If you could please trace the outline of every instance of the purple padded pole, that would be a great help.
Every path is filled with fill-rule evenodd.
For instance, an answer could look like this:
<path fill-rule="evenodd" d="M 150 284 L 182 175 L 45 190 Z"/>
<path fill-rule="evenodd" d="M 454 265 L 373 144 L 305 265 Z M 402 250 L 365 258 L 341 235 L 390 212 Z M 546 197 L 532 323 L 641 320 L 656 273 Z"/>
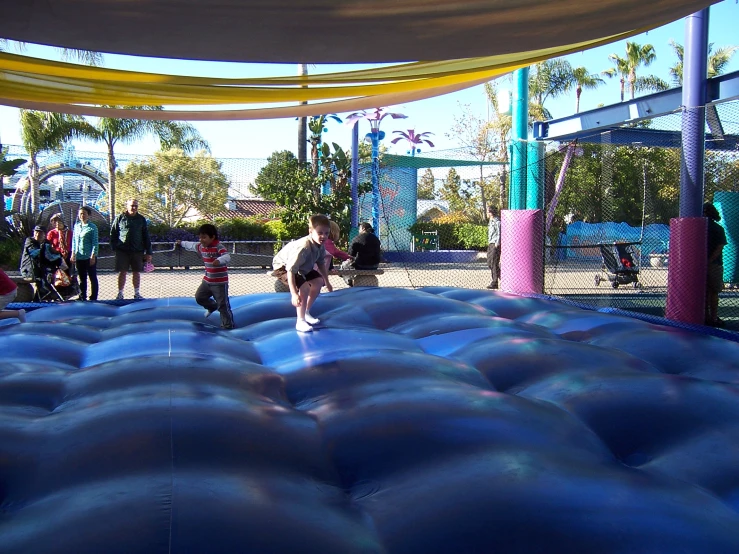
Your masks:
<path fill-rule="evenodd" d="M 679 217 L 670 221 L 670 244 L 667 292 L 666 317 L 686 323 L 703 323 L 705 316 L 706 274 L 707 252 L 706 221 L 702 216 L 704 184 L 705 126 L 705 110 L 707 79 L 708 33 L 709 11 L 705 9 L 685 18 L 685 37 L 682 100 L 683 106 L 681 130 L 682 138 Z"/>
<path fill-rule="evenodd" d="M 703 217 L 692 217 L 688 218 L 675 218 L 670 220 L 670 232 L 668 290 L 665 316 L 669 319 L 691 324 L 703 324 L 705 320 L 705 307 L 707 268 L 706 246 L 707 242 L 707 219 Z"/>
<path fill-rule="evenodd" d="M 544 282 L 544 258 L 543 254 L 544 214 L 543 210 L 502 210 L 501 218 L 500 288 L 505 291 L 516 293 L 542 293 Z"/>
<path fill-rule="evenodd" d="M 686 17 L 685 22 L 685 38 L 682 98 L 683 108 L 681 129 L 682 133 L 682 143 L 679 214 L 681 218 L 702 216 L 704 174 L 705 133 L 705 112 L 707 77 L 708 37 L 709 10 L 705 9 Z"/>

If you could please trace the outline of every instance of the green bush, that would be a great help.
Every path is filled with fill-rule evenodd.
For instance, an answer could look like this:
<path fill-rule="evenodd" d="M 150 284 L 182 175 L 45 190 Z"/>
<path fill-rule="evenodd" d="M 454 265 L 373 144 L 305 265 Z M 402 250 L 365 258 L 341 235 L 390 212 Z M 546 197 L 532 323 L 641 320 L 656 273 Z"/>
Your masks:
<path fill-rule="evenodd" d="M 6 238 L 4 239 L 0 239 L 0 267 L 1 267 L 9 271 L 17 271 L 20 265 L 20 261 L 22 249 L 22 240 L 15 238 Z"/>
<path fill-rule="evenodd" d="M 409 228 L 410 232 L 415 235 L 419 235 L 423 232 L 437 231 L 439 238 L 439 249 L 444 250 L 483 250 L 487 248 L 487 228 L 483 225 L 477 225 L 469 223 L 451 223 L 430 221 L 432 222 L 417 222 Z"/>
<path fill-rule="evenodd" d="M 484 250 L 488 247 L 487 236 L 487 227 L 483 225 L 478 225 L 466 223 L 458 226 L 455 232 L 464 249 L 471 250 Z"/>

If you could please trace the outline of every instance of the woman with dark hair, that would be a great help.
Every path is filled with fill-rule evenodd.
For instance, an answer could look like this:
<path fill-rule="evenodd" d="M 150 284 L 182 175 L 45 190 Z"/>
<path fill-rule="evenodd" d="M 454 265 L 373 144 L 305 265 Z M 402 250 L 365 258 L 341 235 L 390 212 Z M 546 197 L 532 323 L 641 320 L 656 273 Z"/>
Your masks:
<path fill-rule="evenodd" d="M 50 223 L 51 229 L 48 231 L 46 239 L 50 243 L 52 248 L 61 255 L 67 265 L 70 266 L 72 235 L 72 231 L 67 227 L 61 214 L 55 214 L 50 219 Z"/>
<path fill-rule="evenodd" d="M 79 300 L 83 301 L 87 300 L 87 280 L 90 280 L 91 288 L 89 300 L 94 301 L 98 300 L 98 282 L 96 270 L 96 263 L 99 247 L 97 226 L 89 220 L 92 212 L 88 206 L 81 206 L 78 212 L 78 220 L 74 228 L 71 261 L 75 264 L 79 277 L 80 291 Z"/>
<path fill-rule="evenodd" d="M 718 222 L 721 218 L 719 212 L 712 203 L 706 202 L 703 207 L 703 216 L 708 218 L 707 239 L 707 249 L 708 263 L 707 267 L 706 316 L 706 325 L 721 327 L 725 324 L 718 316 L 719 294 L 724 288 L 723 275 L 723 264 L 722 251 L 727 242 L 725 231 Z"/>

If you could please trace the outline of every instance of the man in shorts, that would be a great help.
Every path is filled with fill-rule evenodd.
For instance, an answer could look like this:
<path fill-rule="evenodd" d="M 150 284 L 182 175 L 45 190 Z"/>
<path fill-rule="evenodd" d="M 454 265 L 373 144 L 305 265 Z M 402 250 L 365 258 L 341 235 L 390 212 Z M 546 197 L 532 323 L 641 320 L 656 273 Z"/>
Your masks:
<path fill-rule="evenodd" d="M 132 280 L 134 288 L 134 300 L 144 299 L 140 293 L 140 273 L 143 269 L 144 262 L 150 262 L 152 258 L 152 249 L 146 219 L 138 211 L 138 199 L 129 199 L 126 203 L 126 211 L 120 214 L 113 222 L 111 227 L 110 240 L 111 246 L 115 253 L 115 269 L 118 273 L 118 287 L 119 291 L 116 300 L 124 300 L 124 290 L 128 271 L 132 271 Z"/>

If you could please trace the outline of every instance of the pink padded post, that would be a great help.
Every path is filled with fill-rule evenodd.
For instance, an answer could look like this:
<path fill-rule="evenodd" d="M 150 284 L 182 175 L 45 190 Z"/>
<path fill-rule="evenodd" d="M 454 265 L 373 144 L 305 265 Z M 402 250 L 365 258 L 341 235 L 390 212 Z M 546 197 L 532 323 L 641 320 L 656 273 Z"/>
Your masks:
<path fill-rule="evenodd" d="M 705 320 L 705 304 L 707 261 L 707 220 L 702 217 L 689 217 L 670 219 L 670 240 L 668 268 L 666 318 L 690 324 L 703 324 Z"/>
<path fill-rule="evenodd" d="M 500 264 L 501 268 L 500 289 L 516 293 L 542 293 L 544 281 L 544 214 L 542 210 L 502 210 L 501 215 L 501 247 Z"/>

